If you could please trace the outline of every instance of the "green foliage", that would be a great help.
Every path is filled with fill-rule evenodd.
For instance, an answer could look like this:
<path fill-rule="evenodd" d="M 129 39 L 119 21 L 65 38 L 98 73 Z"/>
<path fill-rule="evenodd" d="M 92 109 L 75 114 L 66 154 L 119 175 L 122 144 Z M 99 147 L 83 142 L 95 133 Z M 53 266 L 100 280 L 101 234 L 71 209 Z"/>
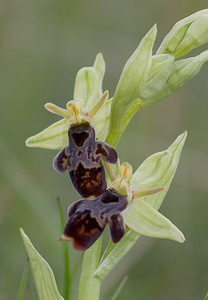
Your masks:
<path fill-rule="evenodd" d="M 142 204 L 133 199 L 130 204 L 130 211 L 128 216 L 128 210 L 124 213 L 127 214 L 127 225 L 129 224 L 133 230 L 127 230 L 121 241 L 117 244 L 110 243 L 104 254 L 100 264 L 94 274 L 94 276 L 103 280 L 106 276 L 121 259 L 133 246 L 140 237 L 139 231 L 148 235 L 154 234 L 147 231 L 152 229 L 150 228 L 154 222 L 158 230 L 157 235 L 167 233 L 169 232 L 169 238 L 173 238 L 181 242 L 184 241 L 183 236 L 179 230 L 166 219 L 162 215 L 158 216 L 156 212 L 162 203 L 175 173 L 186 137 L 186 132 L 185 134 L 180 135 L 168 149 L 162 152 L 156 153 L 145 160 L 132 176 L 131 185 L 132 189 L 139 188 L 144 189 L 159 186 L 165 187 L 164 190 L 155 195 L 151 195 L 141 198 L 143 202 Z M 156 225 L 158 218 L 161 225 L 163 226 Z M 138 212 L 141 207 L 142 211 Z M 148 209 L 148 214 L 145 213 Z M 150 220 L 154 216 L 154 219 Z"/>
<path fill-rule="evenodd" d="M 25 287 L 26 287 L 27 280 L 29 269 L 29 260 L 28 258 L 27 262 L 22 278 L 22 280 L 20 286 L 19 292 L 17 298 L 17 300 L 23 300 L 25 291 Z"/>
<path fill-rule="evenodd" d="M 127 62 L 124 67 L 112 99 L 108 100 L 108 92 L 102 93 L 102 82 L 105 71 L 105 64 L 102 54 L 98 55 L 92 67 L 81 68 L 76 77 L 73 100 L 66 104 L 66 110 L 51 104 L 46 105 L 47 109 L 63 117 L 62 119 L 26 141 L 27 146 L 54 149 L 62 148 L 67 145 L 67 131 L 72 118 L 70 114 L 74 111 L 74 120 L 82 120 L 90 119 L 95 128 L 98 138 L 112 145 L 116 146 L 123 132 L 133 116 L 136 112 L 161 100 L 174 92 L 197 74 L 202 66 L 208 59 L 208 50 L 197 56 L 179 60 L 175 59 L 208 42 L 208 10 L 203 10 L 177 23 L 163 41 L 157 53 L 153 56 L 152 51 L 156 37 L 157 30 L 155 26 L 148 32 Z M 85 252 L 79 290 L 79 300 L 98 299 L 100 291 L 101 282 L 120 260 L 132 247 L 137 241 L 141 235 L 170 239 L 180 242 L 185 240 L 180 230 L 158 211 L 163 201 L 175 173 L 186 137 L 186 132 L 177 138 L 173 144 L 165 151 L 157 153 L 146 159 L 134 174 L 121 171 L 124 164 L 121 165 L 120 174 L 111 186 L 126 196 L 129 201 L 129 208 L 124 212 L 124 216 L 127 229 L 125 234 L 121 241 L 117 244 L 110 243 L 100 261 L 101 238 L 89 249 Z M 53 299 L 47 288 L 43 290 L 39 277 L 43 278 L 42 283 L 51 285 L 50 292 L 59 297 L 54 299 L 63 299 L 58 292 L 53 274 L 51 269 L 33 247 L 23 231 L 21 231 L 31 263 L 33 274 L 40 299 Z M 165 188 L 156 194 L 146 193 L 141 198 L 134 197 L 134 192 L 139 189 L 145 190 L 163 187 Z M 33 261 L 38 261 L 39 268 Z"/>
<path fill-rule="evenodd" d="M 40 300 L 63 300 L 63 297 L 59 294 L 56 283 L 55 279 L 54 274 L 51 268 L 48 264 L 38 252 L 34 247 L 29 239 L 22 229 L 20 229 L 21 235 L 28 255 L 30 262 L 32 272 L 36 287 L 37 292 Z"/>

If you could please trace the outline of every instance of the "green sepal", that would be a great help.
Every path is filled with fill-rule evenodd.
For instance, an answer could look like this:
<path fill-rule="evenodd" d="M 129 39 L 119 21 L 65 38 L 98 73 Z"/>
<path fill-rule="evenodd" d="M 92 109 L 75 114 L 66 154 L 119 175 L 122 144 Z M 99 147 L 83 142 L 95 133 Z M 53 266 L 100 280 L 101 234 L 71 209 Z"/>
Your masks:
<path fill-rule="evenodd" d="M 205 9 L 191 15 L 181 20 L 175 24 L 171 30 L 164 39 L 162 43 L 157 52 L 157 54 L 172 54 L 176 58 L 184 55 L 188 53 L 193 49 L 198 47 L 208 42 L 208 9 Z"/>
<path fill-rule="evenodd" d="M 94 68 L 92 67 L 85 67 L 80 70 L 77 74 L 75 82 L 74 93 L 73 99 L 79 103 L 83 109 L 88 109 L 92 107 L 100 97 L 101 96 L 100 89 L 100 85 L 98 79 L 97 74 Z"/>
<path fill-rule="evenodd" d="M 187 132 L 182 133 L 184 134 L 179 135 L 170 147 L 166 150 L 152 155 L 145 160 L 134 173 L 131 180 L 131 185 L 133 189 L 139 188 L 140 189 L 146 189 L 153 188 L 162 186 L 166 188 L 159 193 L 149 196 L 145 196 L 141 199 L 147 202 L 153 207 L 158 210 L 161 205 L 164 198 L 168 190 L 173 177 L 176 171 L 179 160 L 183 146 L 186 140 Z"/>
<path fill-rule="evenodd" d="M 124 214 L 125 220 L 125 224 L 133 231 L 139 234 L 152 237 L 159 238 L 165 238 L 177 241 L 178 242 L 182 242 L 185 240 L 183 235 L 179 229 L 169 221 L 166 217 L 161 214 L 150 205 L 143 200 L 137 199 L 133 199 L 128 209 Z"/>
<path fill-rule="evenodd" d="M 26 141 L 26 146 L 31 147 L 36 147 L 50 149 L 61 149 L 68 145 L 68 119 L 64 118 L 54 123 L 39 133 L 33 136 L 29 137 Z M 110 111 L 112 100 L 112 99 L 106 101 L 104 105 L 100 109 L 94 118 L 94 125 L 97 139 L 104 141 L 107 135 L 110 121 Z"/>
<path fill-rule="evenodd" d="M 146 189 L 154 187 L 158 187 L 162 186 L 166 188 L 159 193 L 152 195 L 146 196 L 139 199 L 145 201 L 155 209 L 158 210 L 164 199 L 177 168 L 181 153 L 187 135 L 186 131 L 185 133 L 181 134 L 168 149 L 162 152 L 153 155 L 146 159 L 140 167 L 136 171 L 133 175 L 131 180 L 131 184 L 133 191 L 137 188 L 142 189 Z M 94 276 L 96 276 L 101 280 L 105 278 L 106 276 L 122 258 L 134 245 L 141 235 L 127 228 L 126 232 L 124 236 L 118 244 L 113 244 L 113 242 L 110 242 L 97 269 L 94 273 Z"/>
<path fill-rule="evenodd" d="M 112 104 L 111 108 L 111 112 L 109 134 L 106 140 L 109 144 L 113 143 L 113 139 L 118 138 L 115 136 L 120 136 L 124 129 L 123 123 L 126 113 L 128 110 L 139 96 L 143 85 L 147 79 L 149 71 L 151 66 L 152 60 L 152 50 L 156 36 L 157 30 L 155 25 L 141 41 L 138 47 L 132 55 L 128 60 L 124 67 L 117 85 Z"/>
<path fill-rule="evenodd" d="M 93 67 L 85 67 L 79 70 L 78 72 L 75 80 L 74 95 L 73 99 L 78 102 L 81 106 L 83 110 L 87 110 L 89 109 L 98 101 L 102 94 L 102 82 L 105 71 L 105 62 L 103 58 L 102 54 L 98 54 L 96 57 Z"/>
<path fill-rule="evenodd" d="M 96 133 L 96 136 L 98 140 L 105 141 L 106 137 L 107 136 L 110 122 L 110 113 L 112 101 L 112 97 L 111 99 L 107 100 L 95 116 L 94 119 L 94 125 Z"/>
<path fill-rule="evenodd" d="M 93 65 L 93 67 L 95 70 L 97 74 L 99 85 L 100 83 L 100 89 L 102 94 L 102 83 L 105 72 L 106 67 L 105 65 L 105 61 L 103 56 L 102 53 L 98 53 L 100 54 L 97 54 L 95 61 Z"/>
<path fill-rule="evenodd" d="M 174 57 L 171 55 L 165 54 L 161 54 L 163 55 L 156 55 L 152 57 L 152 62 L 150 70 L 148 74 L 148 77 L 141 89 L 140 96 L 141 99 L 147 100 L 158 94 L 162 89 L 167 81 L 168 78 L 170 73 L 171 67 L 174 61 Z"/>
<path fill-rule="evenodd" d="M 67 124 L 68 120 L 64 118 L 57 122 L 56 122 L 45 129 L 41 132 L 33 136 L 29 137 L 26 141 L 26 145 L 29 147 L 36 147 L 50 149 L 60 149 L 68 145 L 68 133 L 67 135 L 68 130 L 68 126 Z"/>
<path fill-rule="evenodd" d="M 64 299 L 60 294 L 57 288 L 57 287 L 53 271 L 49 265 L 38 252 L 34 247 L 28 237 L 21 228 L 20 231 L 29 259 L 33 276 L 37 292 L 40 300 L 64 300 Z"/>

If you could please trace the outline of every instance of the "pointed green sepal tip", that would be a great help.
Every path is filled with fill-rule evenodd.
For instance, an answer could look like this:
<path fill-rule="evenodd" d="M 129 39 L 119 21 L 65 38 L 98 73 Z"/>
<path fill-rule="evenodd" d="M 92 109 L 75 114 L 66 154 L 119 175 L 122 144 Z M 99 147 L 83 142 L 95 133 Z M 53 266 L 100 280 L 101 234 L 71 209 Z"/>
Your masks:
<path fill-rule="evenodd" d="M 28 255 L 34 280 L 39 299 L 61 300 L 64 300 L 62 296 L 60 294 L 58 290 L 56 282 L 53 271 L 49 265 L 46 261 L 39 253 L 34 247 L 30 240 L 22 228 L 20 228 L 20 232 Z"/>
<path fill-rule="evenodd" d="M 104 58 L 102 53 L 98 53 L 95 59 L 95 61 L 93 65 L 93 67 L 95 70 L 97 75 L 101 90 L 102 92 L 102 83 L 105 72 L 106 67 Z"/>
<path fill-rule="evenodd" d="M 61 121 L 56 122 L 45 129 L 41 132 L 33 136 L 29 137 L 26 141 L 26 146 L 30 147 L 34 147 L 50 149 L 60 149 L 68 145 L 68 128 L 67 119 L 63 118 L 65 119 L 59 120 Z"/>
<path fill-rule="evenodd" d="M 167 150 L 153 154 L 144 161 L 134 173 L 131 180 L 131 186 L 133 190 L 140 189 L 146 189 L 158 187 L 166 187 L 161 192 L 154 195 L 148 196 L 144 196 L 145 201 L 155 208 L 159 209 L 166 194 L 177 168 L 181 153 L 183 147 L 187 136 L 186 130 L 183 134 L 179 135 L 169 148 Z"/>
<path fill-rule="evenodd" d="M 102 54 L 100 52 L 96 57 L 94 63 L 92 67 L 87 67 L 81 68 L 78 72 L 76 76 L 75 82 L 73 99 L 77 101 L 81 106 L 83 110 L 87 111 L 88 110 L 95 105 L 96 102 L 98 101 L 102 94 L 102 81 L 104 76 L 105 70 L 105 62 Z"/>

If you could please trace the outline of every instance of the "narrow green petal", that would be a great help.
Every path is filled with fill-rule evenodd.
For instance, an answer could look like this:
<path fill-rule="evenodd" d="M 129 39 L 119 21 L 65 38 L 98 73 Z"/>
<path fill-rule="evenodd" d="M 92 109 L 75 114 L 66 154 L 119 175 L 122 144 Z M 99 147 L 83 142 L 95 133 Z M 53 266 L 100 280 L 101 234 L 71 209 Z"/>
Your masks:
<path fill-rule="evenodd" d="M 68 138 L 67 131 L 68 133 L 67 119 L 63 119 L 48 127 L 41 132 L 33 136 L 28 138 L 26 141 L 26 145 L 29 147 L 35 147 L 51 149 L 60 149 L 68 145 Z"/>
<path fill-rule="evenodd" d="M 26 250 L 29 257 L 32 272 L 36 287 L 38 295 L 40 300 L 64 300 L 62 296 L 60 295 L 58 290 L 57 287 L 55 279 L 54 274 L 51 268 L 48 264 L 38 252 L 34 247 L 28 237 L 21 228 L 20 231 Z"/>
<path fill-rule="evenodd" d="M 100 99 L 87 111 L 87 115 L 93 119 L 98 112 L 100 110 L 107 100 L 109 96 L 109 92 L 106 90 L 102 95 Z"/>
<path fill-rule="evenodd" d="M 142 200 L 138 199 L 134 199 L 131 203 L 128 209 L 124 214 L 125 220 L 126 225 L 132 230 L 139 234 L 152 237 L 159 238 L 165 238 L 181 242 L 185 240 L 183 235 L 179 229 L 174 225 L 170 221 L 151 206 L 146 202 Z"/>
<path fill-rule="evenodd" d="M 152 50 L 156 36 L 157 31 L 155 25 L 141 41 L 138 47 L 132 55 L 128 60 L 124 67 L 117 85 L 111 108 L 111 114 L 109 135 L 106 141 L 110 144 L 112 144 L 114 138 L 117 138 L 116 135 L 120 137 L 121 134 L 125 128 L 123 126 L 123 121 L 128 110 L 139 96 L 142 86 L 146 80 L 149 72 L 152 61 Z"/>

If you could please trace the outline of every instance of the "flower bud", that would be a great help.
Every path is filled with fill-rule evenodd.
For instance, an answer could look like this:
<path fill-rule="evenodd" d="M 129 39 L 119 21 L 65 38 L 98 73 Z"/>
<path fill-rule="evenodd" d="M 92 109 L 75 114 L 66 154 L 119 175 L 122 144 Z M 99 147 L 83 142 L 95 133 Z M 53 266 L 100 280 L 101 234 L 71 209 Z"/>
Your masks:
<path fill-rule="evenodd" d="M 205 9 L 189 16 L 186 18 L 181 20 L 173 26 L 172 30 L 168 34 L 164 39 L 162 43 L 157 52 L 157 54 L 172 54 L 175 58 L 180 57 L 188 53 L 193 49 L 202 45 L 208 42 L 208 9 Z"/>
<path fill-rule="evenodd" d="M 185 59 L 178 60 L 173 63 L 171 68 L 169 77 L 164 87 L 160 93 L 154 97 L 147 101 L 145 101 L 141 104 L 141 108 L 144 108 L 149 106 L 163 99 L 171 94 L 175 91 L 177 90 L 187 82 L 197 75 L 203 65 L 208 59 L 208 50 L 203 52 L 199 55 L 198 56 Z"/>

